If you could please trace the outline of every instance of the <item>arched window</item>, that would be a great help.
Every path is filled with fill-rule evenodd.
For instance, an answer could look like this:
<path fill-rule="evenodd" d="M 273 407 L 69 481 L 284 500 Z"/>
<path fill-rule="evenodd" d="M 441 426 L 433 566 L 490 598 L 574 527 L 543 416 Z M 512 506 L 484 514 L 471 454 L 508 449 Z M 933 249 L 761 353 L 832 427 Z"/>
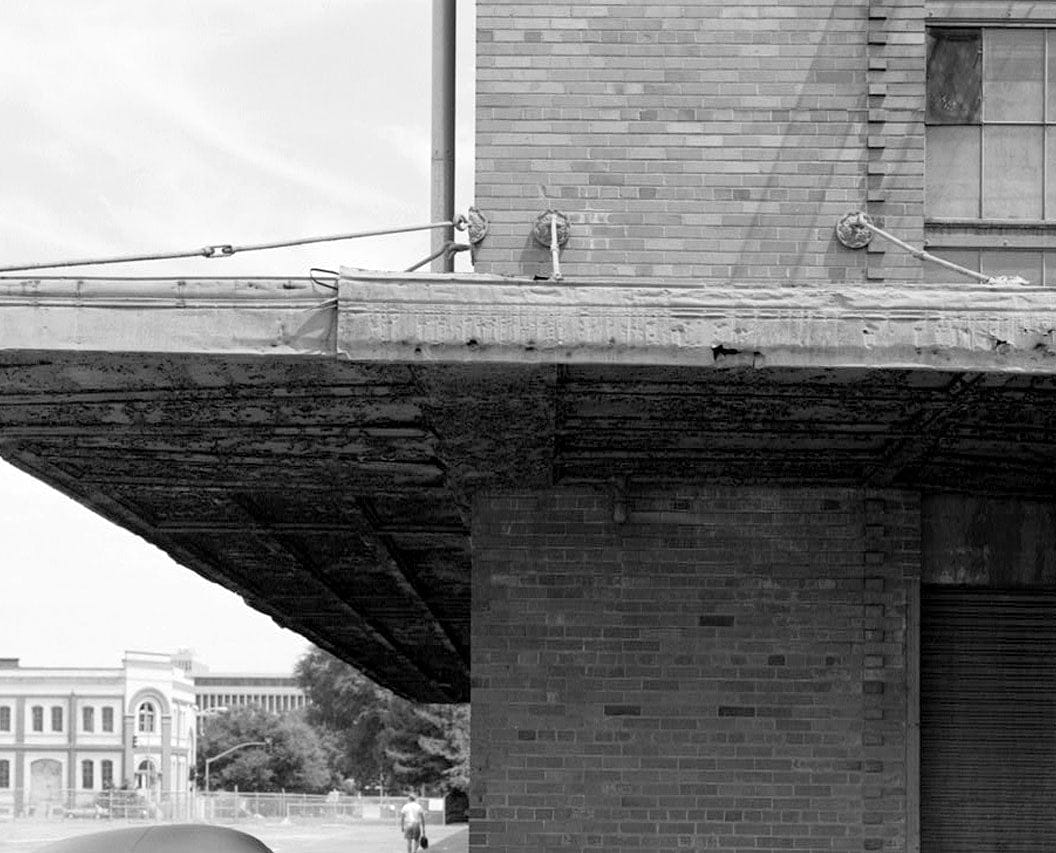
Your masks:
<path fill-rule="evenodd" d="M 137 731 L 144 733 L 151 733 L 155 731 L 156 711 L 153 703 L 148 700 L 140 704 L 138 711 L 138 720 Z"/>
<path fill-rule="evenodd" d="M 136 776 L 138 789 L 153 788 L 157 780 L 157 771 L 153 762 L 149 759 L 141 762 L 138 766 Z"/>

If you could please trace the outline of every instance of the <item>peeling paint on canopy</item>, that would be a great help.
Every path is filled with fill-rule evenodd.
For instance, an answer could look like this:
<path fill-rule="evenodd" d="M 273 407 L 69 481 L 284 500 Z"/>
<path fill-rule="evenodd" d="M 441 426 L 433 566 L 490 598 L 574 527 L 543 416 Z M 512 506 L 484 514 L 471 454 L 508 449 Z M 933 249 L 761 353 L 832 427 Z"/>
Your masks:
<path fill-rule="evenodd" d="M 182 564 L 242 594 L 249 603 L 406 696 L 431 701 L 467 700 L 469 691 L 471 505 L 477 491 L 589 482 L 609 495 L 611 481 L 864 485 L 1049 497 L 1056 454 L 1056 386 L 1051 291 L 921 287 L 833 288 L 752 285 L 655 286 L 647 282 L 538 283 L 489 277 L 405 276 L 346 272 L 335 291 L 311 282 L 281 279 L 201 281 L 46 279 L 0 281 L 0 455 L 162 548 Z"/>

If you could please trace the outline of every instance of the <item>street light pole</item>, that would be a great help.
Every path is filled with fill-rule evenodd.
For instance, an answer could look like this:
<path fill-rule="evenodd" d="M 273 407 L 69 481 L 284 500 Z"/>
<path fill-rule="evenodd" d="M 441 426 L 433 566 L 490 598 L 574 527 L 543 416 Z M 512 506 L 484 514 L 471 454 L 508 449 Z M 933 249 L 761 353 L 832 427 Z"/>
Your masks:
<path fill-rule="evenodd" d="M 252 741 L 238 744 L 214 756 L 205 760 L 205 793 L 209 794 L 210 767 L 211 763 L 232 753 L 240 749 L 253 746 L 259 746 L 268 747 L 271 745 L 270 741 Z"/>
<path fill-rule="evenodd" d="M 197 734 L 201 737 L 205 732 L 205 721 L 209 718 L 220 714 L 224 714 L 230 711 L 228 707 L 222 705 L 206 709 L 201 709 L 196 712 Z"/>

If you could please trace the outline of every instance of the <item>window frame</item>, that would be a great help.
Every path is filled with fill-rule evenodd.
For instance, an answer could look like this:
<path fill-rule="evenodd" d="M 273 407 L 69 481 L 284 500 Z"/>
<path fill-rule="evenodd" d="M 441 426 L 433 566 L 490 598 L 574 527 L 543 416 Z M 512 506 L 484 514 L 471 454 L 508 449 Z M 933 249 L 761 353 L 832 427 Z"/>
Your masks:
<path fill-rule="evenodd" d="M 0 705 L 0 732 L 7 733 L 12 732 L 12 720 L 13 716 L 11 707 L 7 705 Z"/>
<path fill-rule="evenodd" d="M 86 705 L 81 707 L 81 719 L 82 731 L 86 733 L 95 733 L 95 710 L 94 706 Z"/>
<path fill-rule="evenodd" d="M 95 790 L 95 772 L 94 768 L 95 762 L 90 759 L 83 759 L 81 762 L 81 786 L 82 790 Z"/>
<path fill-rule="evenodd" d="M 50 707 L 50 731 L 53 733 L 60 733 L 64 731 L 65 715 L 63 711 L 63 707 L 58 705 L 54 705 Z"/>
<path fill-rule="evenodd" d="M 924 216 L 924 248 L 941 256 L 944 252 L 963 250 L 976 251 L 980 258 L 988 252 L 1013 252 L 1020 250 L 1042 254 L 1041 281 L 1030 283 L 1043 285 L 1046 280 L 1056 281 L 1056 209 L 1049 220 L 1007 219 L 982 219 L 982 200 L 980 196 L 980 218 Z M 974 28 L 985 30 L 1037 29 L 1056 33 L 1056 14 L 1052 7 L 1041 7 L 1028 0 L 1012 0 L 1003 6 L 1003 15 L 999 20 L 992 16 L 992 6 L 983 0 L 928 0 L 925 29 Z M 1053 49 L 1055 36 L 1044 38 L 1042 106 L 1051 113 L 1046 97 L 1056 88 L 1056 77 L 1050 81 L 1048 63 L 1056 59 Z M 1056 132 L 1056 114 L 1050 119 L 1045 113 L 1037 126 L 1043 129 L 1042 165 L 1045 170 L 1045 135 Z M 1049 177 L 1056 189 L 1056 177 L 1050 170 Z M 924 117 L 925 137 L 930 126 Z M 1045 204 L 1045 188 L 1042 184 L 1042 203 Z"/>
<path fill-rule="evenodd" d="M 993 120 L 986 117 L 985 87 L 981 96 L 980 117 L 978 123 L 930 123 L 924 118 L 926 153 L 928 129 L 934 127 L 971 127 L 979 129 L 978 217 L 927 215 L 927 181 L 925 172 L 925 230 L 935 226 L 970 230 L 989 240 L 986 244 L 976 243 L 976 248 L 1005 248 L 1001 238 L 990 238 L 984 233 L 990 228 L 1039 229 L 1056 234 L 1056 209 L 1047 212 L 1046 178 L 1051 177 L 1054 185 L 1051 193 L 1056 197 L 1056 175 L 1049 176 L 1046 162 L 1050 139 L 1056 149 L 1056 106 L 1049 107 L 1050 92 L 1056 89 L 1056 79 L 1050 81 L 1050 64 L 1056 60 L 1056 16 L 1031 16 L 1029 20 L 997 20 L 952 14 L 954 4 L 944 4 L 941 11 L 946 14 L 930 14 L 925 25 L 925 37 L 930 30 L 957 29 L 980 29 L 981 61 L 985 63 L 987 54 L 985 44 L 987 31 L 1008 30 L 1039 30 L 1042 34 L 1042 66 L 1041 85 L 1042 115 L 1039 121 L 1015 120 Z M 987 217 L 983 215 L 986 166 L 984 130 L 988 127 L 1026 127 L 1039 129 L 1041 133 L 1041 194 L 1042 218 L 1011 218 Z M 985 86 L 986 66 L 980 69 L 981 80 Z"/>
<path fill-rule="evenodd" d="M 5 758 L 6 759 L 0 759 L 0 789 L 6 790 L 11 788 L 11 776 L 10 772 L 11 768 L 10 760 Z"/>
<path fill-rule="evenodd" d="M 114 762 L 110 759 L 102 759 L 100 762 L 100 784 L 102 789 L 105 790 L 113 787 L 113 778 Z"/>
<path fill-rule="evenodd" d="M 112 706 L 107 705 L 101 708 L 101 731 L 105 733 L 114 733 L 114 724 L 115 714 Z"/>
<path fill-rule="evenodd" d="M 136 720 L 136 729 L 137 733 L 146 734 L 152 734 L 156 732 L 157 713 L 156 704 L 150 699 L 141 701 L 137 709 Z"/>
<path fill-rule="evenodd" d="M 31 731 L 35 733 L 44 733 L 44 706 L 40 705 L 35 705 L 31 707 Z"/>

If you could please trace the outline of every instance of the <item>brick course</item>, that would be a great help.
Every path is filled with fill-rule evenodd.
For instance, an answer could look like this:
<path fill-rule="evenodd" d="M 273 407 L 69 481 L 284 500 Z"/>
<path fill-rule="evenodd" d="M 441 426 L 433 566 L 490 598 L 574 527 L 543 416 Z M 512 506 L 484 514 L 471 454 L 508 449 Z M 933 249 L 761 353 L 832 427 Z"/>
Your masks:
<path fill-rule="evenodd" d="M 919 575 L 919 511 L 915 497 L 898 492 L 868 493 L 844 489 L 705 489 L 631 494 L 625 524 L 614 523 L 612 496 L 585 487 L 532 494 L 480 496 L 474 508 L 473 671 L 474 736 L 471 847 L 495 853 L 592 848 L 615 850 L 832 850 L 903 849 L 905 842 L 905 678 L 906 584 Z"/>
<path fill-rule="evenodd" d="M 492 217 L 492 230 L 477 259 L 477 271 L 519 275 L 550 274 L 549 253 L 530 239 L 531 222 L 550 206 L 568 214 L 574 226 L 561 258 L 566 276 L 660 276 L 727 280 L 830 281 L 919 277 L 919 262 L 878 245 L 872 253 L 847 251 L 833 240 L 833 225 L 847 211 L 865 208 L 906 239 L 921 240 L 923 229 L 923 93 L 924 53 L 922 0 L 835 2 L 805 0 L 787 5 L 701 0 L 688 4 L 608 2 L 556 3 L 479 0 L 477 7 L 476 203 Z"/>

